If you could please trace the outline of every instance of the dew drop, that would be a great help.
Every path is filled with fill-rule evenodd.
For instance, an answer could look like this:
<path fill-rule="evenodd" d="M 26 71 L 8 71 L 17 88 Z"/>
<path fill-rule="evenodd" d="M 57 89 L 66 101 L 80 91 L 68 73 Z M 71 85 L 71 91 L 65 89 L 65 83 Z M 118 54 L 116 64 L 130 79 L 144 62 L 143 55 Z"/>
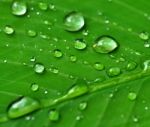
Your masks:
<path fill-rule="evenodd" d="M 149 48 L 150 46 L 150 44 L 148 43 L 144 43 L 144 47 L 147 48 Z"/>
<path fill-rule="evenodd" d="M 135 69 L 137 67 L 137 63 L 135 62 L 129 62 L 126 67 L 126 68 L 127 71 L 131 71 Z"/>
<path fill-rule="evenodd" d="M 30 62 L 35 62 L 36 60 L 36 59 L 33 55 L 30 59 Z"/>
<path fill-rule="evenodd" d="M 144 69 L 142 70 L 146 71 L 150 69 L 150 60 L 146 60 L 143 64 L 144 65 Z"/>
<path fill-rule="evenodd" d="M 59 58 L 63 56 L 63 53 L 60 51 L 62 50 L 56 49 L 54 51 L 54 57 Z"/>
<path fill-rule="evenodd" d="M 145 41 L 149 39 L 149 33 L 145 32 L 141 32 L 139 35 L 140 39 L 145 40 Z"/>
<path fill-rule="evenodd" d="M 118 46 L 117 42 L 111 37 L 107 36 L 104 36 L 100 37 L 97 39 L 95 44 L 93 44 L 93 48 L 96 52 L 101 53 L 109 53 L 115 50 Z"/>
<path fill-rule="evenodd" d="M 28 30 L 27 33 L 27 35 L 31 37 L 35 37 L 37 35 L 36 31 L 32 30 Z"/>
<path fill-rule="evenodd" d="M 93 67 L 95 67 L 93 68 L 99 71 L 103 70 L 104 69 L 104 65 L 98 62 L 96 62 Z"/>
<path fill-rule="evenodd" d="M 134 116 L 133 118 L 133 122 L 137 123 L 139 120 L 138 118 Z"/>
<path fill-rule="evenodd" d="M 34 91 L 34 92 L 39 90 L 39 85 L 35 83 L 32 83 L 31 86 L 31 90 Z"/>
<path fill-rule="evenodd" d="M 81 30 L 84 26 L 85 24 L 84 18 L 82 14 L 77 12 L 72 12 L 67 15 L 66 16 L 64 20 L 64 26 L 67 31 L 72 31 L 73 32 Z"/>
<path fill-rule="evenodd" d="M 87 107 L 87 102 L 81 102 L 79 105 L 79 109 L 81 110 L 85 110 Z"/>
<path fill-rule="evenodd" d="M 77 57 L 75 55 L 71 55 L 70 58 L 71 63 L 72 62 L 76 62 L 77 61 Z"/>
<path fill-rule="evenodd" d="M 8 109 L 8 117 L 11 118 L 17 118 L 23 116 L 32 112 L 40 108 L 40 105 L 38 101 L 32 98 L 28 97 L 22 97 L 22 98 L 11 104 L 11 105 Z"/>
<path fill-rule="evenodd" d="M 82 34 L 85 36 L 87 36 L 89 33 L 89 31 L 87 30 L 83 30 Z"/>
<path fill-rule="evenodd" d="M 40 2 L 38 5 L 40 9 L 45 11 L 49 8 L 48 7 L 47 3 Z"/>
<path fill-rule="evenodd" d="M 49 69 L 52 73 L 57 74 L 59 73 L 59 70 L 56 68 L 51 68 Z"/>
<path fill-rule="evenodd" d="M 50 121 L 58 121 L 60 117 L 59 111 L 55 110 L 51 110 L 50 112 L 49 110 L 49 115 L 48 116 Z"/>
<path fill-rule="evenodd" d="M 3 31 L 8 35 L 11 35 L 15 32 L 13 28 L 11 26 L 7 25 L 7 27 L 6 25 Z"/>
<path fill-rule="evenodd" d="M 84 82 L 86 81 L 78 80 L 77 81 L 68 91 L 66 95 L 68 98 L 72 98 L 75 97 L 80 96 L 87 93 L 89 90 L 89 89 L 86 83 Z"/>
<path fill-rule="evenodd" d="M 45 69 L 44 65 L 40 63 L 36 63 L 34 67 L 34 71 L 39 74 L 40 74 L 44 73 Z"/>
<path fill-rule="evenodd" d="M 108 75 L 112 77 L 115 76 L 119 75 L 121 72 L 120 68 L 118 67 L 111 67 L 107 72 Z"/>
<path fill-rule="evenodd" d="M 87 46 L 83 39 L 76 39 L 75 43 L 74 44 L 74 48 L 78 50 L 84 50 Z"/>
<path fill-rule="evenodd" d="M 12 14 L 17 16 L 21 16 L 25 14 L 26 14 L 27 10 L 27 6 L 25 2 L 24 1 L 16 0 L 12 3 L 12 9 L 11 7 L 12 13 Z"/>
<path fill-rule="evenodd" d="M 133 92 L 130 92 L 128 95 L 128 99 L 132 101 L 133 101 L 137 98 L 137 94 Z"/>
<path fill-rule="evenodd" d="M 53 11 L 55 10 L 55 5 L 53 4 L 49 4 L 49 9 Z"/>

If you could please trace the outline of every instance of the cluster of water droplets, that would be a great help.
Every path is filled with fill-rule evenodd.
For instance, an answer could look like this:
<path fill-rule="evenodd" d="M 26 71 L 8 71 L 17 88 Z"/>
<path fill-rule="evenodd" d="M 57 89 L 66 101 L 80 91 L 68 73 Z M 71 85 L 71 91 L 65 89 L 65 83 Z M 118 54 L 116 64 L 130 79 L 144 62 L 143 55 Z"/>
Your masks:
<path fill-rule="evenodd" d="M 8 109 L 8 117 L 13 119 L 16 118 L 21 117 L 28 114 L 41 108 L 41 105 L 39 101 L 35 99 L 26 96 L 16 100 L 16 101 L 12 103 Z M 94 39 L 92 46 L 94 52 L 101 54 L 108 54 L 114 52 L 119 47 L 119 43 L 113 37 L 109 36 L 100 36 Z M 85 25 L 85 19 L 83 15 L 81 13 L 73 11 L 67 14 L 64 19 L 63 25 L 65 30 L 73 33 L 81 30 L 84 29 Z M 66 98 L 70 99 L 79 96 L 86 94 L 89 90 L 88 86 L 83 83 L 77 83 L 70 88 L 63 97 L 59 99 L 54 101 L 54 103 L 62 99 Z M 12 9 L 12 14 L 15 16 L 21 16 L 25 15 L 28 11 L 28 10 L 26 2 L 18 1 L 20 0 L 16 0 L 14 1 L 13 1 L 11 9 Z M 34 63 L 33 69 L 36 74 L 43 74 L 46 70 L 44 64 L 40 63 L 36 63 L 36 59 L 37 58 L 33 57 L 29 60 Z M 79 51 L 85 50 L 88 46 L 85 40 L 83 39 L 75 39 L 73 43 L 74 48 L 78 50 Z M 106 72 L 109 77 L 119 76 L 122 72 L 120 68 L 121 67 L 110 67 Z M 48 116 L 49 120 L 54 121 L 58 121 L 60 118 L 60 113 L 57 109 L 53 109 L 49 111 Z M 54 11 L 56 7 L 52 4 L 48 5 L 47 3 L 40 2 L 38 5 L 39 9 L 43 11 L 47 11 L 49 9 Z M 149 34 L 145 32 L 143 32 L 138 36 L 144 41 L 146 41 L 145 47 L 150 47 L 148 43 L 147 42 L 149 39 Z M 4 29 L 3 30 L 5 34 L 10 35 L 14 34 L 15 30 L 12 26 L 6 25 Z M 98 71 L 101 71 L 105 69 L 105 65 L 100 62 L 96 62 L 93 64 L 93 68 Z M 137 66 L 137 62 L 129 62 L 126 66 L 126 71 L 130 71 L 134 70 Z M 63 56 L 63 52 L 59 49 L 55 49 L 53 52 L 53 56 L 56 58 L 62 58 Z M 86 109 L 88 105 L 87 101 L 82 101 L 79 105 L 78 109 L 82 111 Z M 137 96 L 135 92 L 130 92 L 127 97 L 131 101 L 132 101 L 136 100 Z M 37 92 L 39 89 L 39 85 L 36 83 L 32 83 L 30 87 L 33 92 Z M 37 32 L 31 29 L 26 32 L 29 37 L 35 37 L 37 36 Z M 69 55 L 69 60 L 73 63 L 74 63 L 78 60 L 77 56 L 73 55 Z M 146 70 L 150 68 L 150 61 L 145 61 L 144 64 L 144 70 Z M 51 68 L 48 70 L 56 74 L 60 72 L 57 68 Z M 84 36 L 88 36 L 89 32 L 87 29 L 82 31 L 82 35 Z M 137 122 L 138 118 L 134 117 L 132 121 Z M 77 115 L 76 120 L 80 120 L 82 116 L 78 116 Z M 47 36 L 41 34 L 42 39 L 43 38 L 47 38 Z M 49 23 L 48 21 L 44 21 L 44 22 L 47 26 Z M 108 21 L 107 19 L 105 23 L 109 23 L 109 19 Z M 112 99 L 113 95 L 113 94 L 109 95 Z M 146 106 L 144 110 L 148 109 Z M 57 39 L 54 40 L 57 41 Z M 39 14 L 38 12 L 37 15 Z"/>

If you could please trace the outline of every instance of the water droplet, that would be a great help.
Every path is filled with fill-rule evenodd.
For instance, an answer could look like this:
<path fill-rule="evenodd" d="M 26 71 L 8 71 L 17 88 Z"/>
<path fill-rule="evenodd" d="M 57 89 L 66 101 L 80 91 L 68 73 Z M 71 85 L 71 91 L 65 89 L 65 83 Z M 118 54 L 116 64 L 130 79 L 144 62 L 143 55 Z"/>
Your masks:
<path fill-rule="evenodd" d="M 130 71 L 134 70 L 137 66 L 137 63 L 133 62 L 129 62 L 126 67 L 127 70 Z"/>
<path fill-rule="evenodd" d="M 70 56 L 70 61 L 72 62 L 76 62 L 77 61 L 77 57 L 73 55 Z"/>
<path fill-rule="evenodd" d="M 148 40 L 149 38 L 149 33 L 145 32 L 141 32 L 139 35 L 140 39 L 144 40 Z"/>
<path fill-rule="evenodd" d="M 32 83 L 31 86 L 31 90 L 35 92 L 36 91 L 38 91 L 39 87 L 39 85 L 35 83 Z"/>
<path fill-rule="evenodd" d="M 70 13 L 65 17 L 64 24 L 66 30 L 68 31 L 72 31 L 73 32 L 81 30 L 84 26 L 85 24 L 84 18 L 82 14 L 77 12 L 72 12 Z"/>
<path fill-rule="evenodd" d="M 112 77 L 115 76 L 119 75 L 121 72 L 120 68 L 118 67 L 112 67 L 108 70 L 107 74 Z"/>
<path fill-rule="evenodd" d="M 64 54 L 60 51 L 62 50 L 56 49 L 54 51 L 54 56 L 58 58 L 62 57 L 63 55 Z"/>
<path fill-rule="evenodd" d="M 138 118 L 134 116 L 133 118 L 133 122 L 137 123 L 139 120 Z"/>
<path fill-rule="evenodd" d="M 49 113 L 49 120 L 52 121 L 58 121 L 60 117 L 59 111 L 55 110 L 51 110 Z"/>
<path fill-rule="evenodd" d="M 57 74 L 59 73 L 59 70 L 56 68 L 51 68 L 49 69 L 52 73 Z"/>
<path fill-rule="evenodd" d="M 83 30 L 82 34 L 85 36 L 87 36 L 89 33 L 89 31 L 87 30 Z"/>
<path fill-rule="evenodd" d="M 17 118 L 23 116 L 32 112 L 40 108 L 40 105 L 38 101 L 33 99 L 34 98 L 26 97 L 22 97 L 22 98 L 13 103 L 12 104 L 9 108 L 8 110 L 8 114 L 9 118 Z"/>
<path fill-rule="evenodd" d="M 34 71 L 39 74 L 42 74 L 45 70 L 45 69 L 44 65 L 40 63 L 36 63 L 34 67 Z"/>
<path fill-rule="evenodd" d="M 72 98 L 75 97 L 80 96 L 87 93 L 89 89 L 85 81 L 79 80 L 77 80 L 77 81 L 69 90 L 66 95 L 68 98 Z"/>
<path fill-rule="evenodd" d="M 144 69 L 142 70 L 146 71 L 150 69 L 150 60 L 146 60 L 143 64 L 144 65 Z"/>
<path fill-rule="evenodd" d="M 100 37 L 97 39 L 95 44 L 93 44 L 93 47 L 96 52 L 101 53 L 109 53 L 115 50 L 118 46 L 117 42 L 111 37 L 105 36 L 101 36 L 103 37 Z"/>
<path fill-rule="evenodd" d="M 80 50 L 82 50 L 86 48 L 87 46 L 83 39 L 76 39 L 75 43 L 74 44 L 74 48 Z"/>
<path fill-rule="evenodd" d="M 79 105 L 79 109 L 81 110 L 85 110 L 87 107 L 87 102 L 81 102 Z"/>
<path fill-rule="evenodd" d="M 53 4 L 49 4 L 49 6 L 50 10 L 54 11 L 55 9 L 55 5 Z"/>
<path fill-rule="evenodd" d="M 104 65 L 98 62 L 96 62 L 93 67 L 97 70 L 100 71 L 104 69 Z"/>
<path fill-rule="evenodd" d="M 38 5 L 40 9 L 45 11 L 46 9 L 47 11 L 48 7 L 47 3 L 40 2 Z"/>
<path fill-rule="evenodd" d="M 7 25 L 7 27 L 6 25 L 3 31 L 7 34 L 10 35 L 14 33 L 15 32 L 13 28 L 11 26 Z"/>
<path fill-rule="evenodd" d="M 36 60 L 36 58 L 34 56 L 30 58 L 30 62 L 35 62 Z"/>
<path fill-rule="evenodd" d="M 25 2 L 24 1 L 16 0 L 12 3 L 12 9 L 11 7 L 12 11 L 12 14 L 17 16 L 21 16 L 25 14 L 27 11 L 27 6 Z"/>
<path fill-rule="evenodd" d="M 128 99 L 132 101 L 133 101 L 137 98 L 137 94 L 133 92 L 130 92 L 128 95 Z"/>
<path fill-rule="evenodd" d="M 148 43 L 144 43 L 144 47 L 147 48 L 149 48 L 150 46 L 150 44 Z"/>
<path fill-rule="evenodd" d="M 33 37 L 35 37 L 37 35 L 36 31 L 32 30 L 28 30 L 27 32 L 28 36 Z"/>
<path fill-rule="evenodd" d="M 83 120 L 83 116 L 81 115 L 77 115 L 76 118 L 77 121 L 81 120 L 82 118 Z"/>

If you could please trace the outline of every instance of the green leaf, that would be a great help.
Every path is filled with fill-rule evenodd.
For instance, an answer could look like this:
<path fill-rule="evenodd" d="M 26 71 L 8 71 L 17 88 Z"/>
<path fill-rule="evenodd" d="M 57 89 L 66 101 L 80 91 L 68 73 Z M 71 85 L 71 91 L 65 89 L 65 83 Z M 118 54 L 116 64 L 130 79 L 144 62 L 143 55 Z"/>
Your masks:
<path fill-rule="evenodd" d="M 20 0 L 22 7 L 16 8 L 12 8 L 13 0 L 0 0 L 0 10 L 1 14 L 0 19 L 0 88 L 0 127 L 47 127 L 51 126 L 60 127 L 60 126 L 67 127 L 146 127 L 150 126 L 149 118 L 150 116 L 150 96 L 149 92 L 150 70 L 150 43 L 149 39 L 150 27 L 150 4 L 148 0 L 137 1 L 135 0 L 83 0 L 68 0 L 64 1 L 60 0 L 32 0 L 28 1 L 24 0 Z M 93 46 L 97 41 L 104 37 L 109 37 L 106 41 L 113 42 L 114 46 L 106 44 L 103 48 L 98 48 L 94 51 Z M 67 28 L 65 28 L 64 21 L 66 16 L 77 13 L 76 17 L 73 23 L 74 27 L 70 27 L 71 24 L 67 24 Z M 82 20 L 82 24 L 76 24 L 77 22 L 81 23 Z M 25 8 L 27 5 L 27 11 Z M 85 21 L 83 23 L 83 17 Z M 20 106 L 19 108 L 15 105 Z"/>

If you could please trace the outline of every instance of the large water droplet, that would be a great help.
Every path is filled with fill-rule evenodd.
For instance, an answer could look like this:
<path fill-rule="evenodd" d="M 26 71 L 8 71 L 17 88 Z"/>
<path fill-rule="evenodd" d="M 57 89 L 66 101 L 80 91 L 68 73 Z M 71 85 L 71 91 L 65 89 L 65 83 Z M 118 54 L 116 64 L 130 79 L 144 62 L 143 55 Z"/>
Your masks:
<path fill-rule="evenodd" d="M 65 17 L 64 24 L 66 30 L 68 31 L 72 31 L 73 32 L 81 30 L 84 26 L 85 24 L 84 18 L 82 14 L 77 12 L 72 12 L 70 13 Z"/>
<path fill-rule="evenodd" d="M 127 70 L 129 71 L 133 70 L 137 67 L 137 63 L 133 62 L 129 62 L 126 67 Z"/>
<path fill-rule="evenodd" d="M 57 49 L 55 49 L 54 52 L 54 57 L 59 58 L 63 56 L 63 54 L 61 50 Z"/>
<path fill-rule="evenodd" d="M 31 86 L 31 90 L 35 92 L 36 91 L 38 91 L 39 87 L 39 85 L 35 83 L 32 83 Z"/>
<path fill-rule="evenodd" d="M 112 77 L 115 76 L 119 75 L 121 72 L 120 68 L 118 67 L 111 67 L 107 72 L 108 75 Z"/>
<path fill-rule="evenodd" d="M 39 74 L 42 74 L 45 70 L 45 69 L 44 65 L 40 63 L 36 63 L 34 67 L 34 71 Z"/>
<path fill-rule="evenodd" d="M 55 110 L 51 110 L 49 113 L 49 120 L 52 121 L 58 121 L 60 117 L 59 111 Z"/>
<path fill-rule="evenodd" d="M 40 2 L 38 5 L 40 9 L 45 11 L 46 9 L 47 11 L 48 7 L 47 3 Z"/>
<path fill-rule="evenodd" d="M 24 15 L 27 11 L 27 6 L 25 2 L 20 0 L 15 0 L 12 4 L 12 14 L 17 15 L 15 16 L 20 16 Z"/>
<path fill-rule="evenodd" d="M 100 71 L 104 69 L 104 65 L 98 62 L 96 62 L 93 67 L 97 70 Z"/>
<path fill-rule="evenodd" d="M 93 47 L 96 52 L 101 53 L 109 53 L 115 50 L 118 46 L 117 42 L 111 37 L 107 36 L 104 36 L 100 37 L 97 39 L 95 44 L 93 44 Z"/>
<path fill-rule="evenodd" d="M 149 33 L 145 32 L 141 32 L 139 35 L 139 36 L 142 40 L 146 40 L 145 41 L 149 39 Z"/>
<path fill-rule="evenodd" d="M 32 112 L 40 108 L 40 105 L 38 101 L 32 98 L 28 97 L 24 97 L 22 98 L 11 104 L 11 105 L 8 110 L 8 114 L 9 118 L 17 118 L 23 116 Z"/>
<path fill-rule="evenodd" d="M 7 27 L 6 25 L 3 31 L 7 34 L 10 35 L 14 33 L 15 32 L 13 28 L 11 26 L 7 25 Z"/>
<path fill-rule="evenodd" d="M 87 102 L 81 102 L 79 105 L 79 109 L 81 110 L 85 110 L 87 107 Z"/>
<path fill-rule="evenodd" d="M 137 95 L 135 92 L 130 92 L 128 95 L 128 99 L 132 101 L 134 101 L 136 99 Z"/>
<path fill-rule="evenodd" d="M 86 48 L 87 46 L 83 39 L 76 39 L 75 43 L 74 44 L 74 48 L 80 50 L 82 50 Z"/>

